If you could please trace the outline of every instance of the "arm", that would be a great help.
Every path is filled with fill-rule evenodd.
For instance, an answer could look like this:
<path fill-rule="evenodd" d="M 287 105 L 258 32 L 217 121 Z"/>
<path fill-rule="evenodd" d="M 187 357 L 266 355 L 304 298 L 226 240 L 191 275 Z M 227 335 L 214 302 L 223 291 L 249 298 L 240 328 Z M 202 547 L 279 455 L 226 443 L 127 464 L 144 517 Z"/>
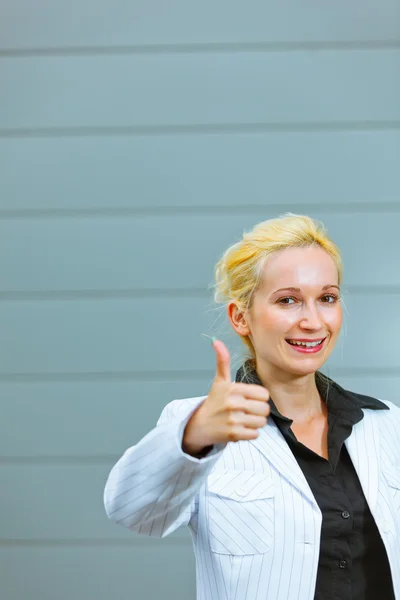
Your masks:
<path fill-rule="evenodd" d="M 158 537 L 164 537 L 182 525 L 187 525 L 195 511 L 195 499 L 199 490 L 221 453 L 221 447 L 216 446 L 205 458 L 199 459 L 184 453 L 182 449 L 182 438 L 187 423 L 204 398 L 196 398 L 188 400 L 176 400 L 165 407 L 155 428 L 151 431 L 136 445 L 128 449 L 111 470 L 104 491 L 104 503 L 106 512 L 109 519 L 143 535 Z"/>
<path fill-rule="evenodd" d="M 263 386 L 240 383 L 232 383 L 230 375 L 230 357 L 228 349 L 222 342 L 215 340 L 213 344 L 217 360 L 216 374 L 208 396 L 186 400 L 176 400 L 165 407 L 156 427 L 136 445 L 128 449 L 111 471 L 104 492 L 104 503 L 107 514 L 110 519 L 141 534 L 157 537 L 164 537 L 182 525 L 188 524 L 196 509 L 196 499 L 199 491 L 221 454 L 227 442 L 254 439 L 258 436 L 258 429 L 265 426 L 270 409 L 268 405 L 269 393 Z"/>

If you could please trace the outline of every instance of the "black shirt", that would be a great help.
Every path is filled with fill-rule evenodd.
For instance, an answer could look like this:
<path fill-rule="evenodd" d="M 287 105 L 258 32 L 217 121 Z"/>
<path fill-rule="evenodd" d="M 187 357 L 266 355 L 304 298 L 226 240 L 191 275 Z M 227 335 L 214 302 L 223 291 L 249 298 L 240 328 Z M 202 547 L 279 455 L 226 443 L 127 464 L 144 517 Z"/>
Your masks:
<path fill-rule="evenodd" d="M 321 397 L 326 400 L 328 411 L 328 460 L 324 459 L 297 440 L 291 429 L 292 421 L 279 413 L 272 399 L 270 399 L 271 415 L 290 448 L 304 474 L 322 514 L 321 542 L 315 594 L 315 600 L 395 600 L 391 574 L 386 550 L 365 498 L 358 477 L 344 443 L 351 433 L 353 425 L 362 420 L 363 416 L 362 408 L 377 410 L 389 409 L 385 404 L 373 398 L 347 391 L 331 380 L 323 380 L 318 373 L 316 380 Z M 245 372 L 240 368 L 235 381 L 261 384 L 256 372 Z"/>

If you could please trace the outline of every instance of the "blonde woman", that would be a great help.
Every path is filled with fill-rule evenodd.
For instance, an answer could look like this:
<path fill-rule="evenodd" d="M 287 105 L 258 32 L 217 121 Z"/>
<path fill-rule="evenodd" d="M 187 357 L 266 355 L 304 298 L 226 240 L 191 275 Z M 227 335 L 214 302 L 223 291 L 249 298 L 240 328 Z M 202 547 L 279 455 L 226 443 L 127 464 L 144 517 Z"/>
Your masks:
<path fill-rule="evenodd" d="M 207 396 L 176 400 L 166 406 L 156 427 L 121 457 L 108 476 L 104 498 L 108 518 L 142 535 L 164 537 L 185 524 L 191 529 L 196 554 L 197 600 L 400 600 L 400 409 L 393 404 L 345 390 L 319 372 L 335 345 L 342 323 L 340 292 L 342 265 L 339 251 L 321 224 L 305 216 L 288 215 L 261 223 L 225 252 L 216 267 L 216 301 L 225 303 L 231 325 L 246 345 L 251 355 L 231 381 L 229 351 L 219 339 L 212 342 L 216 357 L 216 376 Z"/>

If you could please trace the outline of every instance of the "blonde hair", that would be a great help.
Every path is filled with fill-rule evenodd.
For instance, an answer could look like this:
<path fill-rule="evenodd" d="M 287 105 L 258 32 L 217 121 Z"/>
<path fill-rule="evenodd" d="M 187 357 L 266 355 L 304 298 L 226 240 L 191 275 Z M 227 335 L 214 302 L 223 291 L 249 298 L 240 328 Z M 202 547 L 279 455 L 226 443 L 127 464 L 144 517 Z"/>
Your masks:
<path fill-rule="evenodd" d="M 339 286 L 342 280 L 343 268 L 340 250 L 328 235 L 326 229 L 322 223 L 307 216 L 297 215 L 289 213 L 276 218 L 264 221 L 258 224 L 250 231 L 244 233 L 242 239 L 227 249 L 215 267 L 215 286 L 214 299 L 216 303 L 226 305 L 233 301 L 243 313 L 251 307 L 253 297 L 261 282 L 264 269 L 269 257 L 278 251 L 294 247 L 306 247 L 314 245 L 318 245 L 328 253 L 335 262 L 338 272 Z M 251 340 L 247 337 L 241 337 L 250 352 L 251 359 L 255 359 L 255 353 Z"/>

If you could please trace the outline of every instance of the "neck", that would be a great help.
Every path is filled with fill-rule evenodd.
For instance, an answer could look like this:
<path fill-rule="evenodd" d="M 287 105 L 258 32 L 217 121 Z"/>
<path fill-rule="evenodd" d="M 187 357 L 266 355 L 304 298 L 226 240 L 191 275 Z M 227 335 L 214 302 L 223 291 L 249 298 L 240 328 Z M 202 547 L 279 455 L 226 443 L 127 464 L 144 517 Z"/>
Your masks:
<path fill-rule="evenodd" d="M 278 410 L 281 414 L 297 423 L 302 422 L 306 422 L 326 414 L 326 405 L 321 399 L 315 380 L 315 373 L 301 376 L 295 376 L 284 373 L 275 372 L 260 365 L 257 365 L 257 373 L 262 383 L 268 390 Z"/>

